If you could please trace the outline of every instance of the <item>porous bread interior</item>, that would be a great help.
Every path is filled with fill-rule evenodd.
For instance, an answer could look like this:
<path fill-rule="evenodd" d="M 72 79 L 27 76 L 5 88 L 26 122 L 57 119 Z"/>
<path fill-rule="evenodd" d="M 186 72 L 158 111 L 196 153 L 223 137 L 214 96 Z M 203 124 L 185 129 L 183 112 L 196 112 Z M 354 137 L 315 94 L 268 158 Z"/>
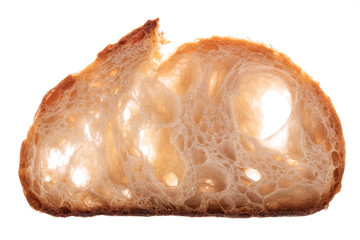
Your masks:
<path fill-rule="evenodd" d="M 321 209 L 330 201 L 332 188 L 342 175 L 340 163 L 344 156 L 332 119 L 331 105 L 316 94 L 313 85 L 303 79 L 303 73 L 296 75 L 284 56 L 262 45 L 243 40 L 214 37 L 183 45 L 169 59 L 162 61 L 158 51 L 159 35 L 151 34 L 138 42 L 128 43 L 114 54 L 107 55 L 103 60 L 74 76 L 64 91 L 47 94 L 34 122 L 32 138 L 28 138 L 29 152 L 28 166 L 22 170 L 28 184 L 28 190 L 39 202 L 44 211 L 63 214 L 127 212 L 131 214 L 132 209 L 143 209 L 154 215 L 158 212 L 210 214 L 214 213 L 264 215 L 291 212 L 311 212 Z M 260 134 L 263 126 L 260 97 L 269 91 L 288 95 L 290 110 L 289 115 L 276 131 L 264 138 Z"/>

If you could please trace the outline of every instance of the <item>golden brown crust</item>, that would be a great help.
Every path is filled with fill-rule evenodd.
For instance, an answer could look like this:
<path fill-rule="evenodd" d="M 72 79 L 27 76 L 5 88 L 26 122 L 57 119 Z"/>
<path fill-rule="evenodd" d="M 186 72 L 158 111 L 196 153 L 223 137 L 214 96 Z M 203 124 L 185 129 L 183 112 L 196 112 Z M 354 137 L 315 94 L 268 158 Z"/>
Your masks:
<path fill-rule="evenodd" d="M 311 214 L 326 208 L 336 193 L 340 191 L 342 178 L 345 165 L 345 144 L 340 121 L 329 97 L 320 89 L 319 85 L 315 82 L 285 55 L 274 50 L 262 44 L 255 43 L 244 40 L 236 40 L 229 38 L 222 38 L 214 37 L 210 39 L 202 39 L 194 43 L 185 44 L 179 48 L 175 54 L 185 54 L 194 51 L 199 47 L 206 51 L 217 48 L 218 44 L 232 45 L 241 50 L 244 48 L 253 52 L 259 52 L 271 61 L 280 62 L 293 77 L 299 81 L 300 84 L 309 85 L 313 90 L 319 100 L 330 112 L 332 128 L 335 129 L 337 137 L 339 159 L 333 175 L 333 182 L 328 192 L 324 193 L 316 207 L 311 203 L 304 205 L 300 208 L 278 209 L 275 211 L 267 210 L 258 212 L 254 209 L 248 209 L 242 208 L 236 209 L 229 213 L 224 211 L 220 206 L 209 209 L 206 212 L 202 211 L 174 208 L 167 209 L 163 208 L 155 208 L 151 211 L 139 208 L 124 208 L 112 209 L 108 207 L 100 207 L 96 210 L 92 211 L 86 211 L 79 209 L 71 209 L 64 207 L 56 209 L 41 203 L 29 186 L 32 185 L 31 181 L 28 177 L 27 171 L 29 171 L 29 160 L 33 155 L 31 147 L 36 140 L 36 126 L 38 117 L 49 108 L 62 99 L 63 93 L 74 85 L 77 79 L 77 75 L 69 75 L 55 87 L 48 92 L 44 97 L 35 116 L 34 123 L 28 133 L 27 137 L 22 144 L 20 154 L 19 177 L 24 190 L 24 193 L 30 205 L 35 209 L 56 216 L 91 216 L 100 214 L 109 215 L 124 215 L 141 216 L 164 215 L 197 216 L 249 217 L 254 216 L 260 217 L 269 216 L 295 216 Z M 146 35 L 156 33 L 158 26 L 158 19 L 146 22 L 142 27 L 134 30 L 115 44 L 109 45 L 97 55 L 97 59 L 82 72 L 91 71 L 94 66 L 105 59 L 114 52 L 128 43 L 133 44 L 143 39 Z"/>
<path fill-rule="evenodd" d="M 134 30 L 128 34 L 120 40 L 117 43 L 108 45 L 105 49 L 98 53 L 98 59 L 102 59 L 107 57 L 110 54 L 120 48 L 124 45 L 129 42 L 133 44 L 141 40 L 148 34 L 154 33 L 154 31 L 156 31 L 158 27 L 158 23 L 159 19 L 158 18 L 154 20 L 149 20 L 141 27 Z"/>
<path fill-rule="evenodd" d="M 18 172 L 21 184 L 22 184 L 24 194 L 26 197 L 29 204 L 35 209 L 40 211 L 42 210 L 41 203 L 34 193 L 30 190 L 30 186 L 32 185 L 31 180 L 30 178 L 29 180 L 29 173 L 27 173 L 30 164 L 29 159 L 31 158 L 32 154 L 30 147 L 31 145 L 28 139 L 33 139 L 33 131 L 34 127 L 31 127 L 28 133 L 27 139 L 24 140 L 21 147 L 20 154 L 20 161 L 19 172 Z"/>
<path fill-rule="evenodd" d="M 330 113 L 330 117 L 331 127 L 335 130 L 337 138 L 336 142 L 340 148 L 336 150 L 339 155 L 339 159 L 336 164 L 336 167 L 333 173 L 333 182 L 331 187 L 328 192 L 323 194 L 321 201 L 319 204 L 318 211 L 327 208 L 328 204 L 332 200 L 336 193 L 340 192 L 341 188 L 341 183 L 345 167 L 345 156 L 346 152 L 345 147 L 345 141 L 344 139 L 341 125 L 340 120 L 332 103 L 330 99 L 323 91 L 319 86 L 320 85 L 309 77 L 308 76 L 306 80 L 308 84 L 310 84 L 317 96 L 319 101 L 323 103 Z"/>
<path fill-rule="evenodd" d="M 87 210 L 73 209 L 71 210 L 66 207 L 62 207 L 55 209 L 40 205 L 40 203 L 34 195 L 34 199 L 30 197 L 31 201 L 28 200 L 31 206 L 36 210 L 58 217 L 78 216 L 82 217 L 86 217 L 99 215 L 120 216 L 167 216 L 171 215 L 176 216 L 199 217 L 222 217 L 237 218 L 260 217 L 270 217 L 293 216 L 304 216 L 312 214 L 324 209 L 324 207 L 301 209 L 297 209 L 274 211 L 256 211 L 253 209 L 246 208 L 242 209 L 237 209 L 230 212 L 225 212 L 222 208 L 209 209 L 206 211 L 200 211 L 184 209 L 155 209 L 149 210 L 135 207 L 131 208 L 119 208 L 115 209 L 101 208 L 91 211 Z"/>

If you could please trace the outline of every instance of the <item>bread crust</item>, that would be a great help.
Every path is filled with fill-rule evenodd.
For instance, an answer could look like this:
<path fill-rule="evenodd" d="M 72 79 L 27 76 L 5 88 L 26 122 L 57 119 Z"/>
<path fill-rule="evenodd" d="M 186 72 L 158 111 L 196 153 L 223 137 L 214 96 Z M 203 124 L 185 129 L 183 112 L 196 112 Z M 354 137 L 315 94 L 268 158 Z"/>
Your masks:
<path fill-rule="evenodd" d="M 309 76 L 306 81 L 310 84 L 318 98 L 327 108 L 330 112 L 330 121 L 332 126 L 336 133 L 337 138 L 336 142 L 338 143 L 339 148 L 337 151 L 339 154 L 339 160 L 335 169 L 333 173 L 333 182 L 329 191 L 321 196 L 321 202 L 320 200 L 318 211 L 327 208 L 330 202 L 334 197 L 341 189 L 341 183 L 344 172 L 345 166 L 345 157 L 346 153 L 345 144 L 345 140 L 343 136 L 342 126 L 341 125 L 340 120 L 332 103 L 330 99 L 323 91 L 320 87 L 318 82 L 313 81 Z"/>
<path fill-rule="evenodd" d="M 37 141 L 36 130 L 39 116 L 55 103 L 60 100 L 63 92 L 72 87 L 77 80 L 77 74 L 68 76 L 55 87 L 46 93 L 42 101 L 34 118 L 34 122 L 21 146 L 20 154 L 19 175 L 25 196 L 30 206 L 39 211 L 47 213 L 51 215 L 64 217 L 69 216 L 90 216 L 102 214 L 103 215 L 139 216 L 172 215 L 197 217 L 210 216 L 233 217 L 253 217 L 282 216 L 299 216 L 312 214 L 326 208 L 335 195 L 341 188 L 341 182 L 345 166 L 345 143 L 340 120 L 332 104 L 330 99 L 321 89 L 318 84 L 310 76 L 305 73 L 284 54 L 278 52 L 262 44 L 250 42 L 245 40 L 236 40 L 229 38 L 224 38 L 214 37 L 209 40 L 200 40 L 196 42 L 185 44 L 179 48 L 175 54 L 180 54 L 190 52 L 200 47 L 209 48 L 216 45 L 213 43 L 237 45 L 241 48 L 246 48 L 252 51 L 261 53 L 271 60 L 280 62 L 286 67 L 288 72 L 295 76 L 298 80 L 300 84 L 309 86 L 330 113 L 330 122 L 336 132 L 337 137 L 339 158 L 336 169 L 334 171 L 333 183 L 330 189 L 320 197 L 319 203 L 315 206 L 311 203 L 298 209 L 270 211 L 257 211 L 254 209 L 236 209 L 230 212 L 224 211 L 221 207 L 206 211 L 194 210 L 190 210 L 183 208 L 168 208 L 154 206 L 152 211 L 135 207 L 111 209 L 110 207 L 101 207 L 92 211 L 87 211 L 75 208 L 71 209 L 64 207 L 54 209 L 50 206 L 41 202 L 30 187 L 33 184 L 29 178 L 29 172 L 31 168 L 30 160 L 33 156 L 34 152 L 31 146 Z M 97 65 L 120 48 L 129 43 L 134 44 L 149 36 L 157 34 L 158 24 L 158 19 L 147 21 L 143 26 L 134 30 L 114 44 L 109 45 L 97 55 L 97 59 L 79 74 L 85 74 L 93 69 Z"/>

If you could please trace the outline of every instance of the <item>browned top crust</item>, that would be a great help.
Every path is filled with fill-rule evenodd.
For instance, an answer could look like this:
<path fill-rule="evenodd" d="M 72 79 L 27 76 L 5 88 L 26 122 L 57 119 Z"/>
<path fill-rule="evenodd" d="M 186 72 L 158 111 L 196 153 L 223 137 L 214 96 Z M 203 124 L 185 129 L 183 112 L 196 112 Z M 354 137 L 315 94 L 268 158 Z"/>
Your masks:
<path fill-rule="evenodd" d="M 159 26 L 158 21 L 159 23 L 159 18 L 158 18 L 154 20 L 149 20 L 141 27 L 134 30 L 125 36 L 116 43 L 114 44 L 110 44 L 103 50 L 97 55 L 99 59 L 104 58 L 119 48 L 123 46 L 128 42 L 130 42 L 133 44 L 137 42 L 142 40 L 145 36 L 149 34 L 153 34 L 157 30 Z"/>

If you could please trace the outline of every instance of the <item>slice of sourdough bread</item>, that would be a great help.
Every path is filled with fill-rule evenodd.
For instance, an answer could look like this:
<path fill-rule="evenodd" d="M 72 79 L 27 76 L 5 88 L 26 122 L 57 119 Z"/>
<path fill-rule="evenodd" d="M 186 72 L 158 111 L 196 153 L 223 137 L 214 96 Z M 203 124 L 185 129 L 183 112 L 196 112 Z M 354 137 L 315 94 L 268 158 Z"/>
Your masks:
<path fill-rule="evenodd" d="M 68 76 L 45 95 L 21 148 L 19 174 L 25 195 L 30 205 L 37 210 L 57 216 L 86 216 L 99 214 L 124 215 L 249 216 L 305 215 L 324 209 L 340 189 L 345 162 L 345 144 L 339 119 L 330 100 L 315 82 L 285 55 L 263 45 L 245 40 L 215 37 L 184 44 L 168 59 L 162 61 L 159 49 L 166 41 L 158 31 L 158 19 L 146 23 L 99 53 L 95 61 L 79 73 Z"/>

